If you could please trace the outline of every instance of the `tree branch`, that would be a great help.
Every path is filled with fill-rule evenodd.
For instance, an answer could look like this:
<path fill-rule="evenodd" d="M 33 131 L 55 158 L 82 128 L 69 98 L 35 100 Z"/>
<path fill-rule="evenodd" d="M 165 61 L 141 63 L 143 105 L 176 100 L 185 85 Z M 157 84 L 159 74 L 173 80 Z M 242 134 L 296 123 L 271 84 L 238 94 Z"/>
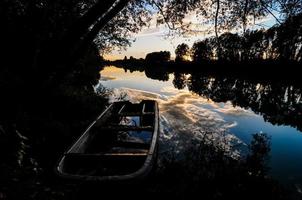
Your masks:
<path fill-rule="evenodd" d="M 84 35 L 88 32 L 89 27 L 90 27 L 115 4 L 117 0 L 110 0 L 102 1 L 104 0 L 100 0 L 91 8 L 81 17 L 68 29 L 63 37 L 63 42 L 64 42 L 68 43 L 65 45 L 70 45 L 72 44 L 78 40 Z"/>
<path fill-rule="evenodd" d="M 244 36 L 246 32 L 247 20 L 246 16 L 247 14 L 249 0 L 245 0 L 244 11 L 242 21 L 243 19 L 243 34 Z"/>
<path fill-rule="evenodd" d="M 119 0 L 102 18 L 98 20 L 91 30 L 89 31 L 79 43 L 77 47 L 76 47 L 72 56 L 73 57 L 81 55 L 83 52 L 94 39 L 102 28 L 104 28 L 106 24 L 110 21 L 122 10 L 126 7 L 126 5 L 132 0 Z"/>
<path fill-rule="evenodd" d="M 215 33 L 217 40 L 218 38 L 218 18 L 220 6 L 220 0 L 216 0 L 217 8 L 216 7 L 215 20 Z"/>
<path fill-rule="evenodd" d="M 167 21 L 167 17 L 165 17 L 164 12 L 160 6 L 153 0 L 151 1 L 159 10 L 159 11 L 163 17 L 165 23 L 168 27 L 170 30 L 176 30 L 174 26 L 174 24 L 171 25 L 174 27 L 170 27 L 172 26 L 170 25 L 168 19 Z"/>
<path fill-rule="evenodd" d="M 267 10 L 275 19 L 279 24 L 282 24 L 282 22 L 271 12 L 269 8 L 267 8 L 267 7 L 263 1 L 264 0 L 260 0 L 261 5 L 266 9 L 264 10 Z"/>

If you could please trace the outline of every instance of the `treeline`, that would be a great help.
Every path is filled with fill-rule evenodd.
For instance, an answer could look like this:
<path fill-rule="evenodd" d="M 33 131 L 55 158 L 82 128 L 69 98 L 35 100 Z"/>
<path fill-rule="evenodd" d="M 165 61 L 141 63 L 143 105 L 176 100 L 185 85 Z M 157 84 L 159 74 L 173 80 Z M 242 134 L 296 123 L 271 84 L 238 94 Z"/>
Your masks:
<path fill-rule="evenodd" d="M 226 32 L 217 37 L 212 37 L 201 40 L 195 42 L 191 48 L 186 43 L 179 44 L 175 50 L 175 64 L 171 58 L 171 53 L 167 51 L 152 52 L 147 54 L 145 58 L 136 59 L 131 56 L 129 60 L 126 56 L 123 60 L 117 60 L 111 63 L 118 65 L 126 65 L 130 66 L 134 64 L 137 66 L 150 66 L 150 64 L 165 64 L 174 65 L 178 63 L 184 64 L 193 62 L 195 64 L 201 63 L 216 64 L 220 64 L 228 62 L 232 62 L 233 64 L 252 63 L 258 63 L 268 65 L 273 65 L 281 63 L 286 63 L 297 64 L 302 62 L 302 12 L 301 14 L 288 18 L 285 22 L 277 26 L 274 26 L 268 29 L 248 30 L 242 35 L 236 33 Z"/>
<path fill-rule="evenodd" d="M 185 43 L 178 45 L 175 51 L 176 56 L 175 61 L 180 62 L 191 60 L 198 63 L 202 62 L 217 61 L 224 61 L 239 62 L 268 60 L 275 61 L 285 61 L 302 62 L 302 14 L 298 15 L 290 18 L 280 25 L 272 27 L 267 30 L 262 29 L 258 30 L 247 31 L 242 35 L 235 33 L 226 32 L 218 37 L 213 37 L 200 41 L 196 41 L 191 48 Z"/>

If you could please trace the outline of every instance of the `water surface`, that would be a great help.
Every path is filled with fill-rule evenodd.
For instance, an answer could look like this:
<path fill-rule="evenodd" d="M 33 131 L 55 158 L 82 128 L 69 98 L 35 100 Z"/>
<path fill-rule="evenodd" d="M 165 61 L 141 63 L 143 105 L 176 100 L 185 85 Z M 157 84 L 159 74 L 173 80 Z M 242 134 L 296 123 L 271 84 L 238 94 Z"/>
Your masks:
<path fill-rule="evenodd" d="M 251 140 L 252 134 L 261 132 L 266 133 L 271 137 L 271 155 L 270 159 L 271 175 L 285 183 L 297 185 L 302 184 L 302 149 L 301 114 L 302 107 L 301 88 L 290 85 L 282 84 L 275 85 L 269 82 L 261 82 L 244 80 L 225 77 L 216 77 L 199 74 L 163 73 L 157 72 L 131 71 L 121 68 L 110 66 L 101 71 L 100 85 L 113 90 L 112 100 L 123 99 L 128 99 L 134 102 L 144 99 L 153 99 L 159 102 L 161 121 L 161 140 L 172 140 L 173 151 L 181 151 L 190 137 L 201 137 L 204 132 L 211 132 L 213 139 L 219 142 L 225 142 L 229 144 L 240 146 L 239 150 L 233 150 L 234 156 L 242 154 Z"/>

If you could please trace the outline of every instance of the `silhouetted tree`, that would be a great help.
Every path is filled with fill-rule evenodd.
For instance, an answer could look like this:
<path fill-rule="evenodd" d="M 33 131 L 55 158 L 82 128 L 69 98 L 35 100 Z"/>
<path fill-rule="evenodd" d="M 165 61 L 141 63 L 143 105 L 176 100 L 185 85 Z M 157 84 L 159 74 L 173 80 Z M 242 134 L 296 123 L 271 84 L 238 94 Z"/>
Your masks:
<path fill-rule="evenodd" d="M 255 176 L 261 176 L 261 177 L 265 176 L 268 172 L 269 168 L 268 167 L 269 155 L 271 150 L 270 137 L 263 133 L 258 133 L 260 134 L 253 134 L 253 138 L 251 143 L 249 146 L 249 154 L 246 159 L 247 165 L 249 172 Z"/>
<path fill-rule="evenodd" d="M 180 73 L 176 73 L 175 71 L 174 75 L 173 84 L 175 88 L 180 89 L 184 89 L 186 85 L 186 78 L 185 74 Z"/>
<path fill-rule="evenodd" d="M 171 56 L 170 52 L 166 51 L 161 51 L 159 52 L 153 52 L 146 55 L 145 61 L 148 63 L 162 63 L 166 62 L 170 60 Z"/>
<path fill-rule="evenodd" d="M 226 33 L 225 33 L 220 36 L 219 37 L 220 47 L 220 51 L 216 52 L 218 53 L 217 58 L 218 56 L 218 60 L 237 61 L 241 60 L 240 59 L 241 49 L 241 39 L 238 34 Z"/>
<path fill-rule="evenodd" d="M 194 43 L 192 49 L 192 60 L 195 62 L 202 62 L 211 60 L 213 56 L 213 52 L 212 45 L 209 39 L 205 39 L 207 40 L 199 41 Z"/>
<path fill-rule="evenodd" d="M 189 53 L 190 49 L 188 45 L 184 43 L 180 44 L 179 44 L 176 49 L 175 52 L 176 58 L 175 56 L 175 61 L 178 62 L 182 62 L 186 60 L 190 53 L 190 51 Z"/>
<path fill-rule="evenodd" d="M 157 80 L 164 81 L 168 81 L 169 79 L 169 74 L 165 69 L 161 69 L 157 67 L 151 68 L 153 67 L 148 67 L 145 69 L 145 73 L 146 77 Z"/>
<path fill-rule="evenodd" d="M 302 11 L 302 1 L 298 0 L 279 0 L 275 2 L 279 6 L 284 19 L 288 19 L 292 17 L 301 13 Z"/>
<path fill-rule="evenodd" d="M 276 32 L 276 36 L 273 41 L 272 48 L 276 48 L 275 49 L 277 53 L 277 58 L 281 60 L 292 60 L 301 61 L 302 56 L 302 37 L 301 39 L 302 28 L 301 23 L 302 25 L 302 13 L 300 14 L 289 18 L 275 30 Z"/>

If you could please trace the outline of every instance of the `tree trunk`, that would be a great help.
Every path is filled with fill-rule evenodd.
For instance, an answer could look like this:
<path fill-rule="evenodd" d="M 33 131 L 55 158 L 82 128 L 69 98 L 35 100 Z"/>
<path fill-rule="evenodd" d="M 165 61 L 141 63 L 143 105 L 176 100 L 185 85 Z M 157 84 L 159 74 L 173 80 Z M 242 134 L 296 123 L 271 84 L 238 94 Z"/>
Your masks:
<path fill-rule="evenodd" d="M 84 53 L 86 48 L 92 43 L 94 39 L 102 28 L 120 12 L 128 4 L 130 0 L 120 0 L 110 11 L 106 13 L 106 15 L 99 20 L 88 33 L 87 33 L 76 47 L 74 50 L 72 57 L 73 58 L 75 58 L 83 54 Z"/>
<path fill-rule="evenodd" d="M 218 31 L 218 18 L 220 6 L 220 0 L 216 0 L 217 6 L 215 16 L 215 31 L 217 50 L 217 57 L 219 60 L 220 53 L 221 51 L 219 38 Z"/>
<path fill-rule="evenodd" d="M 55 79 L 56 79 L 57 84 L 64 80 L 64 77 L 75 68 L 75 63 L 81 56 L 85 54 L 85 52 L 93 40 L 101 29 L 121 11 L 127 4 L 130 0 L 119 0 L 104 13 L 103 13 L 101 17 L 100 17 L 94 21 L 94 25 L 92 29 L 90 30 L 89 31 L 87 27 L 87 32 L 83 33 L 80 37 L 71 44 L 67 47 L 67 48 L 63 50 L 68 52 L 63 52 L 61 56 L 64 56 L 63 60 L 59 60 L 59 65 L 57 66 L 61 69 L 59 69 Z"/>
<path fill-rule="evenodd" d="M 110 0 L 102 1 L 104 0 L 100 0 L 91 8 L 81 17 L 69 28 L 63 36 L 62 39 L 62 43 L 59 45 L 63 47 L 64 54 L 66 55 L 66 51 L 67 53 L 74 48 L 74 44 L 77 44 L 84 35 L 89 31 L 89 27 L 90 27 L 97 22 L 96 21 L 106 13 L 117 1 L 118 0 Z"/>

